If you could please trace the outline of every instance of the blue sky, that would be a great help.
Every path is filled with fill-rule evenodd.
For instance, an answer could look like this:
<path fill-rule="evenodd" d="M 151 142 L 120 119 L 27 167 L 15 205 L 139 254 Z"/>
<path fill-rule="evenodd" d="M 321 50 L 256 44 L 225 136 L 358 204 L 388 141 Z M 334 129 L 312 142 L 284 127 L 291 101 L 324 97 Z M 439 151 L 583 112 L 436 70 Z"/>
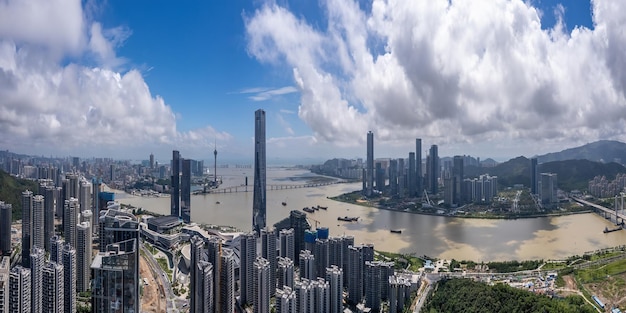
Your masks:
<path fill-rule="evenodd" d="M 626 21 L 620 14 L 626 7 L 620 0 L 574 1 L 539 0 L 455 1 L 191 1 L 180 3 L 168 1 L 26 1 L 0 0 L 0 82 L 0 130 L 7 135 L 0 139 L 0 147 L 21 153 L 92 156 L 140 159 L 152 152 L 160 159 L 168 159 L 173 148 L 186 157 L 211 159 L 214 144 L 225 160 L 251 160 L 254 110 L 261 108 L 267 111 L 268 157 L 277 163 L 363 156 L 366 131 L 375 132 L 376 157 L 406 157 L 417 137 L 422 138 L 425 152 L 430 144 L 438 144 L 441 155 L 467 154 L 500 159 L 546 153 L 601 139 L 626 140 L 624 127 L 626 76 L 620 67 L 626 64 L 626 36 L 621 33 Z"/>

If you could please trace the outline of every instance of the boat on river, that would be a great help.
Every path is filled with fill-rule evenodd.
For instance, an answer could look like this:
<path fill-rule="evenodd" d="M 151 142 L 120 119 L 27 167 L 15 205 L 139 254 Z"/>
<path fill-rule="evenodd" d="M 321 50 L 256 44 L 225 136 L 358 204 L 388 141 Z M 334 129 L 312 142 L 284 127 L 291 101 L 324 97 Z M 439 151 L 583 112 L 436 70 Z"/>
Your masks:
<path fill-rule="evenodd" d="M 619 226 L 618 227 L 610 229 L 607 227 L 606 226 L 603 232 L 604 233 L 608 233 L 621 230 L 622 228 L 623 227 Z"/>
<path fill-rule="evenodd" d="M 391 233 L 395 233 L 400 234 L 402 231 L 399 229 L 391 229 L 390 231 Z"/>
<path fill-rule="evenodd" d="M 345 221 L 349 222 L 358 221 L 358 218 L 360 217 L 351 217 L 347 216 L 341 217 L 341 216 L 337 218 L 340 221 Z"/>
<path fill-rule="evenodd" d="M 313 213 L 316 211 L 313 209 L 308 207 L 304 207 L 303 210 L 304 211 L 308 213 Z"/>

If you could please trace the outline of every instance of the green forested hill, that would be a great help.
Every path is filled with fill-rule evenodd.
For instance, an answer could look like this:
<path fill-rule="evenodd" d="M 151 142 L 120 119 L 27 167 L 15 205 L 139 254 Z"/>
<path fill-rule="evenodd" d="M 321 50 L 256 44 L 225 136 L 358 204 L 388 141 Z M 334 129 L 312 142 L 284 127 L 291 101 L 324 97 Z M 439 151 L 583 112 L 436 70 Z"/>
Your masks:
<path fill-rule="evenodd" d="M 485 313 L 498 312 L 507 313 L 524 313 L 539 312 L 546 313 L 555 312 L 564 313 L 575 312 L 588 313 L 596 311 L 579 296 L 572 296 L 562 299 L 552 299 L 546 296 L 535 294 L 529 291 L 514 288 L 503 284 L 489 285 L 469 279 L 451 279 L 440 281 L 434 293 L 427 301 L 422 312 L 434 313 L 445 312 Z"/>
<path fill-rule="evenodd" d="M 33 181 L 22 179 L 18 179 L 1 170 L 0 171 L 0 201 L 4 201 L 6 203 L 12 204 L 12 216 L 13 220 L 21 219 L 21 193 L 26 190 L 32 190 L 36 195 L 38 187 L 37 183 Z"/>
<path fill-rule="evenodd" d="M 549 172 L 557 174 L 557 180 L 558 188 L 566 191 L 570 191 L 576 189 L 583 190 L 587 190 L 588 182 L 596 176 L 605 176 L 610 180 L 614 179 L 617 173 L 626 173 L 626 168 L 620 164 L 614 163 L 603 163 L 580 159 L 574 160 L 556 161 L 538 164 L 539 172 Z M 501 187 L 509 187 L 515 184 L 522 184 L 527 187 L 530 185 L 530 160 L 521 156 L 489 168 L 471 166 L 465 167 L 465 177 L 476 177 L 481 174 L 489 173 L 487 174 L 498 176 L 498 181 Z"/>

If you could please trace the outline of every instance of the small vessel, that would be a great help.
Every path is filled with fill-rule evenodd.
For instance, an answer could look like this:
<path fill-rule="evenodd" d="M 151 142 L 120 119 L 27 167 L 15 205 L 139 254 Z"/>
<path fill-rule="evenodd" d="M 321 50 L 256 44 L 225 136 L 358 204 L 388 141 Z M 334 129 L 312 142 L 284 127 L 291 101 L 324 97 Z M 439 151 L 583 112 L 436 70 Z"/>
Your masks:
<path fill-rule="evenodd" d="M 349 222 L 358 221 L 358 217 L 351 217 L 347 216 L 341 217 L 341 216 L 337 218 L 340 221 L 347 221 Z"/>
<path fill-rule="evenodd" d="M 287 204 L 287 203 L 283 201 L 282 204 L 284 206 L 288 205 Z"/>
<path fill-rule="evenodd" d="M 304 211 L 309 213 L 313 213 L 316 211 L 313 209 L 308 207 L 304 207 L 303 210 Z"/>
<path fill-rule="evenodd" d="M 607 228 L 609 227 L 605 227 L 604 231 L 602 232 L 604 233 L 608 233 L 621 230 L 622 229 L 621 226 L 618 226 L 618 227 L 610 229 Z"/>
<path fill-rule="evenodd" d="M 220 204 L 220 201 L 216 201 L 216 204 Z"/>
<path fill-rule="evenodd" d="M 391 229 L 390 232 L 392 233 L 396 233 L 400 234 L 402 231 L 399 229 Z"/>
<path fill-rule="evenodd" d="M 318 205 L 317 207 L 320 209 L 326 210 L 329 208 L 327 207 Z"/>
<path fill-rule="evenodd" d="M 310 207 L 317 211 L 318 209 L 319 211 L 319 206 L 314 206 Z"/>

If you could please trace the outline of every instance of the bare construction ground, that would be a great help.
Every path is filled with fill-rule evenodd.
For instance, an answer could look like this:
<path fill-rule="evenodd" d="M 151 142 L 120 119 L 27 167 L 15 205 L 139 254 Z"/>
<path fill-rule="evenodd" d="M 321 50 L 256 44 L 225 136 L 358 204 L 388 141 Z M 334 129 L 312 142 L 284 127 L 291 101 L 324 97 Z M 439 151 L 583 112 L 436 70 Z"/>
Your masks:
<path fill-rule="evenodd" d="M 140 256 L 140 279 L 142 280 L 143 288 L 143 293 L 141 301 L 141 311 L 155 313 L 166 312 L 166 301 L 164 291 L 162 286 L 158 284 L 157 275 L 151 268 L 143 255 Z M 148 285 L 143 284 L 144 278 L 148 283 Z"/>

